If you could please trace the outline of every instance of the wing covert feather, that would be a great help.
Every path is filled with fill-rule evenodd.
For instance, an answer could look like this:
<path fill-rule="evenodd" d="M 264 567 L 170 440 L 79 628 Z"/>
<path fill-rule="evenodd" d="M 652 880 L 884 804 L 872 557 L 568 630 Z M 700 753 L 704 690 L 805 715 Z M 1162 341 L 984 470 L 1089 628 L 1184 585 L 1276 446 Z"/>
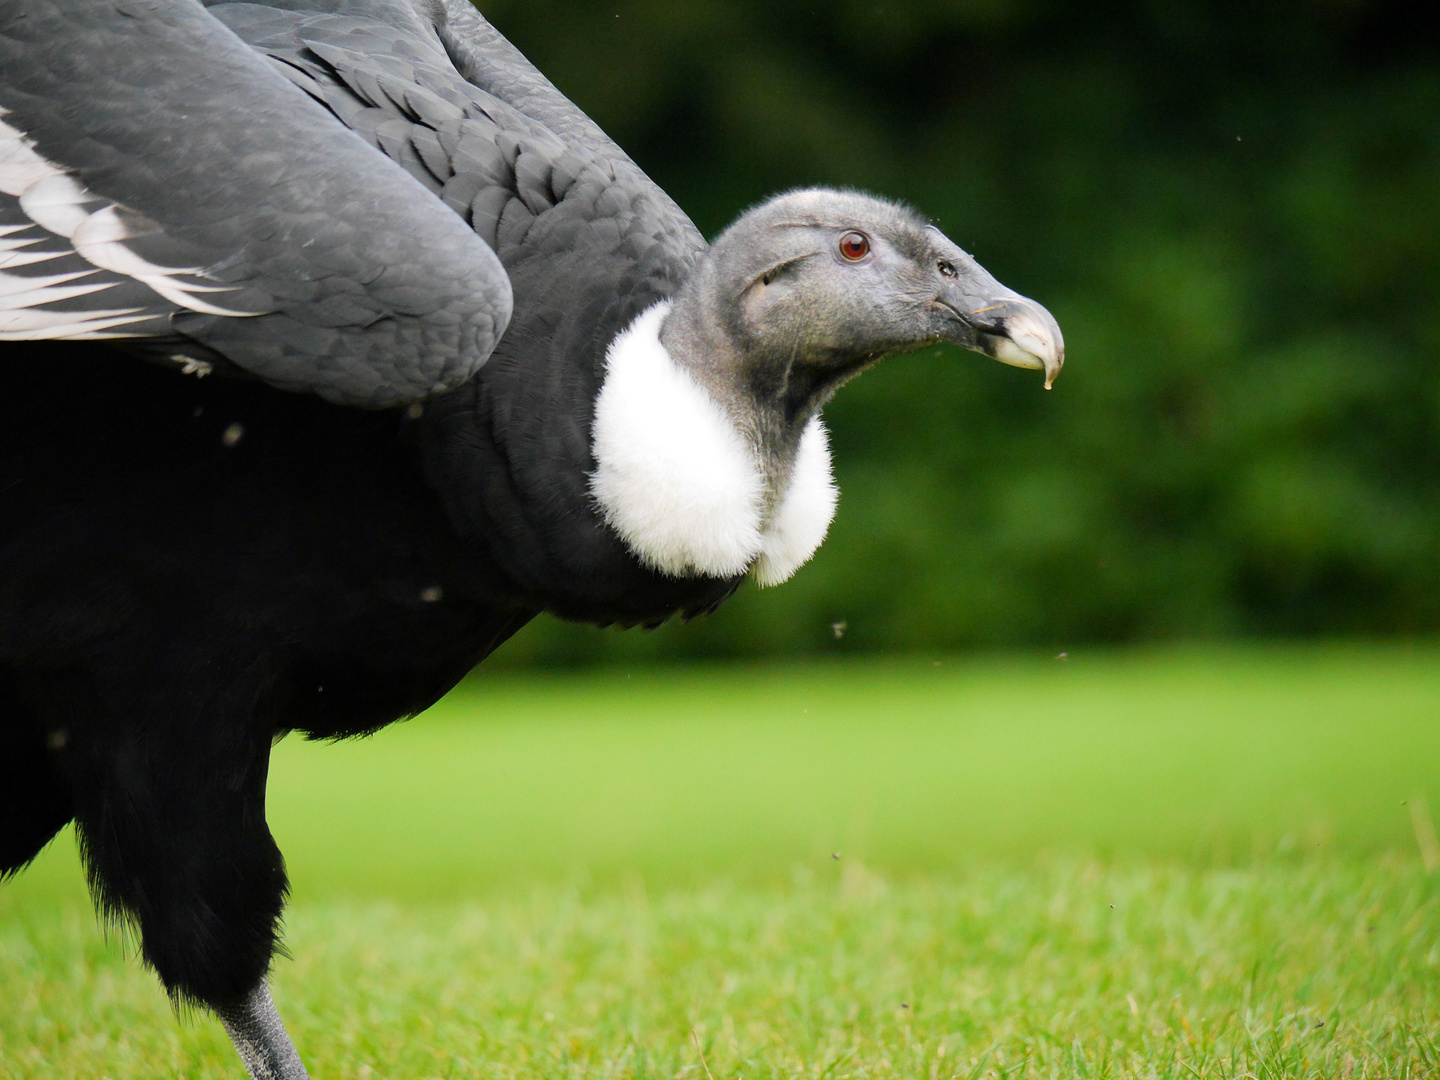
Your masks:
<path fill-rule="evenodd" d="M 59 0 L 0 1 L 0 65 L 7 71 L 0 102 L 0 290 L 44 302 L 0 305 L 0 336 L 187 338 L 273 384 L 353 405 L 386 406 L 457 386 L 483 365 L 505 328 L 513 304 L 508 279 L 495 254 L 440 201 L 420 155 L 397 163 L 378 153 L 193 0 L 114 0 L 78 6 Z M 417 115 L 401 93 L 402 116 Z"/>

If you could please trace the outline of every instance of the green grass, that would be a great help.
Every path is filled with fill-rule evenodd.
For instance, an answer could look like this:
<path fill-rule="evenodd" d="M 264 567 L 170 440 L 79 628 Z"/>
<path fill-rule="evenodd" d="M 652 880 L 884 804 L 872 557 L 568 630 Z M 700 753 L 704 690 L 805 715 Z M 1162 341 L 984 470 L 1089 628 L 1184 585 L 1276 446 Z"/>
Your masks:
<path fill-rule="evenodd" d="M 362 743 L 320 747 L 289 739 L 276 750 L 270 814 L 296 883 L 287 936 L 295 958 L 278 965 L 275 996 L 316 1079 L 344 1077 L 756 1077 L 1387 1077 L 1440 1075 L 1440 883 L 1418 855 L 1429 805 L 1440 807 L 1440 650 L 1311 648 L 820 666 L 483 677 L 465 686 L 425 717 Z M 96 930 L 68 837 L 0 893 L 0 1077 L 240 1076 L 219 1026 L 202 1017 L 176 1024 L 153 978 Z"/>

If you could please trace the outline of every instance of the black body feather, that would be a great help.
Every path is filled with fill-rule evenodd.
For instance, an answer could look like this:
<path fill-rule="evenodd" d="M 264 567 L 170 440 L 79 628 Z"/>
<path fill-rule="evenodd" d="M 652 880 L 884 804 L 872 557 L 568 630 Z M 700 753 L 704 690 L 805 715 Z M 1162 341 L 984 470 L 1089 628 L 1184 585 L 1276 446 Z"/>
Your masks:
<path fill-rule="evenodd" d="M 319 739 L 365 734 L 426 708 L 542 607 L 598 622 L 652 622 L 719 604 L 738 582 L 660 577 L 642 569 L 576 496 L 584 474 L 559 475 L 547 467 L 579 422 L 508 439 L 504 418 L 541 405 L 524 391 L 549 383 L 560 401 L 587 393 L 584 379 L 566 395 L 565 378 L 525 378 L 515 362 L 489 366 L 474 383 L 412 420 L 399 411 L 364 412 L 234 379 L 184 379 L 96 344 L 45 343 L 7 348 L 0 380 L 0 872 L 18 871 L 73 815 L 96 892 L 109 912 L 136 920 L 147 959 L 175 994 L 216 1005 L 253 987 L 270 963 L 285 885 L 282 861 L 264 822 L 265 777 L 272 739 L 290 728 Z M 426 470 L 480 487 L 449 506 L 421 476 Z"/>

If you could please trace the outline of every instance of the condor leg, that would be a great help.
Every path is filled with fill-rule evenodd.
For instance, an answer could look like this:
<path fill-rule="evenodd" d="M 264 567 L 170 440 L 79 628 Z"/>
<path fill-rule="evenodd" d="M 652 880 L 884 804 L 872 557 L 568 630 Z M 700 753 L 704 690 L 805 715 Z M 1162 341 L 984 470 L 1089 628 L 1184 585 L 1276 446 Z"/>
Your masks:
<path fill-rule="evenodd" d="M 306 1080 L 308 1075 L 276 1011 L 266 983 L 262 981 L 257 988 L 239 1002 L 214 1008 L 230 1037 L 252 1080 Z"/>
<path fill-rule="evenodd" d="M 278 926 L 287 888 L 283 860 L 266 824 L 264 807 L 271 727 L 238 708 L 205 709 L 249 697 L 225 688 L 197 709 L 166 701 L 162 717 L 185 716 L 183 725 L 155 719 L 99 724 L 76 750 L 75 810 L 80 841 L 97 899 L 108 913 L 138 925 L 143 956 L 174 999 L 206 1005 L 218 1014 L 255 1080 L 298 1080 L 306 1075 L 271 1002 L 265 982 L 277 944 Z"/>

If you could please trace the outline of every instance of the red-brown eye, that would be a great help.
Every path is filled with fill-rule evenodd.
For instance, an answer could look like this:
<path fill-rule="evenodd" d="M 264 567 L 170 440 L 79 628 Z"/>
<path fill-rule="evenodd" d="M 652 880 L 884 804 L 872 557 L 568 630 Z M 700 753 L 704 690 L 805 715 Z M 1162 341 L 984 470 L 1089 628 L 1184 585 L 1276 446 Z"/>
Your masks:
<path fill-rule="evenodd" d="M 843 258 L 852 262 L 857 262 L 865 258 L 869 254 L 871 246 L 869 238 L 860 232 L 850 232 L 841 237 L 839 244 L 839 251 Z"/>

